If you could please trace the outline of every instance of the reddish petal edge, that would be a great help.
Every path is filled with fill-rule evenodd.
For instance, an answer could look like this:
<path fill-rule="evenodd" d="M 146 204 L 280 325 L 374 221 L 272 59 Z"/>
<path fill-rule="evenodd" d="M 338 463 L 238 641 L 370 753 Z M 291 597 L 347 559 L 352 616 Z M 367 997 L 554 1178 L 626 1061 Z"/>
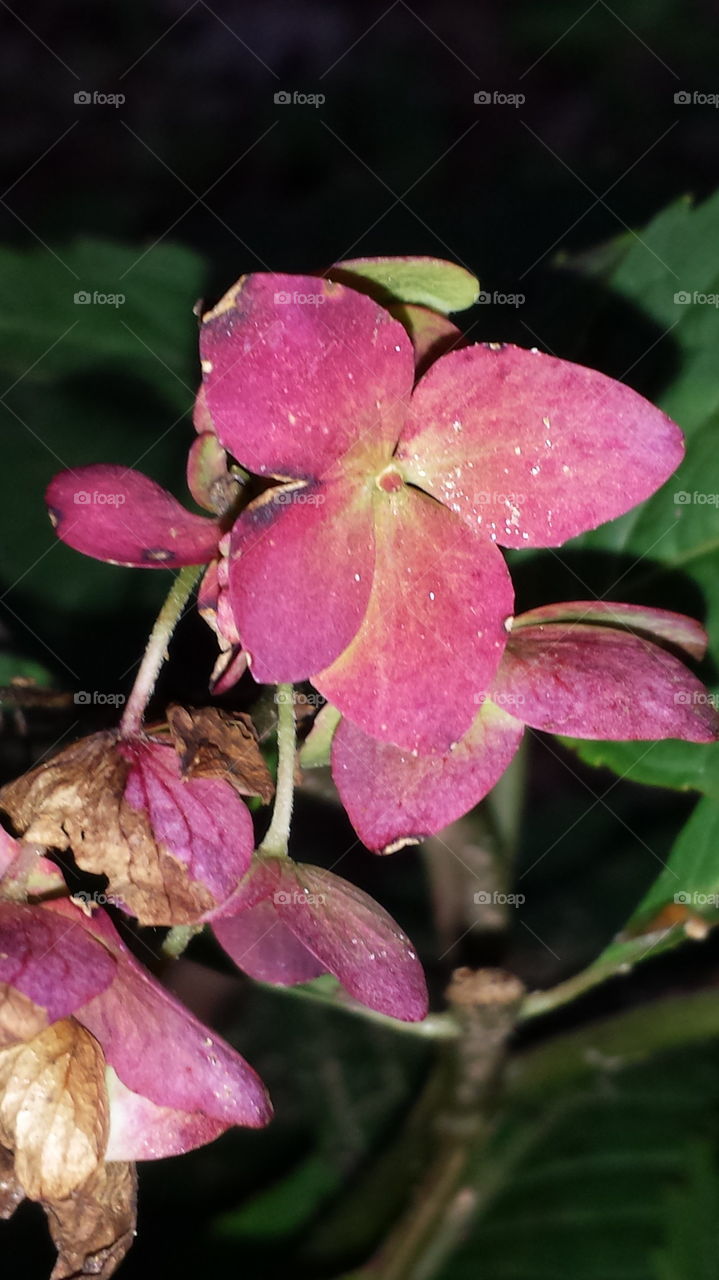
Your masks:
<path fill-rule="evenodd" d="M 389 743 L 379 742 L 344 717 L 334 734 L 332 749 L 332 773 L 340 798 L 359 837 L 370 850 L 382 852 L 404 840 L 428 838 L 469 811 L 485 797 L 509 765 L 520 743 L 525 728 L 518 718 L 487 700 L 481 707 L 468 733 L 450 750 L 442 754 L 413 755 Z"/>
<path fill-rule="evenodd" d="M 576 623 L 524 626 L 512 633 L 490 695 L 504 706 L 510 698 L 516 715 L 535 729 L 581 738 L 624 741 L 675 738 L 696 742 L 712 742 L 719 736 L 719 718 L 706 688 L 673 654 L 630 632 Z"/>
<path fill-rule="evenodd" d="M 533 609 L 515 617 L 513 621 L 513 633 L 522 627 L 558 623 L 587 623 L 626 628 L 635 632 L 643 633 L 649 638 L 669 643 L 683 650 L 692 658 L 700 661 L 706 652 L 708 636 L 701 624 L 690 617 L 660 608 L 596 600 L 588 601 L 554 603 Z"/>
<path fill-rule="evenodd" d="M 141 473 L 120 466 L 93 465 L 59 473 L 51 482 L 45 494 L 51 521 L 60 540 L 81 553 L 106 562 L 134 567 L 153 568 L 171 568 L 210 562 L 216 554 L 220 532 L 216 521 L 186 511 L 174 497 Z"/>

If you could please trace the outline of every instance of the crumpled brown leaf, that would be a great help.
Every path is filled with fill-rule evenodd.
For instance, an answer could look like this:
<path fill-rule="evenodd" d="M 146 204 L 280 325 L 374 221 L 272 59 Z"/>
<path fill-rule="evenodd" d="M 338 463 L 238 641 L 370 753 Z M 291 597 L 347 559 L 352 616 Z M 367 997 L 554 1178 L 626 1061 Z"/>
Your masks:
<path fill-rule="evenodd" d="M 93 1036 L 73 1018 L 59 1020 L 25 1043 L 0 1052 L 0 1143 L 15 1154 L 15 1177 L 27 1196 L 35 1200 L 62 1200 L 73 1194 L 96 1171 L 106 1151 L 109 1123 L 109 1109 L 105 1080 L 105 1061 L 102 1049 Z"/>
<path fill-rule="evenodd" d="M 273 781 L 259 747 L 255 729 L 250 717 L 241 713 L 229 713 L 215 707 L 188 708 L 175 704 L 167 708 L 167 719 L 174 745 L 178 753 L 183 777 L 221 777 L 230 782 L 241 795 L 257 795 L 267 804 L 274 794 Z"/>
<path fill-rule="evenodd" d="M 80 740 L 51 759 L 0 789 L 0 805 L 25 841 L 63 850 L 71 848 L 79 866 L 89 872 L 109 877 L 108 891 L 143 923 L 191 923 L 216 903 L 205 885 L 191 878 L 186 867 L 156 838 L 146 812 L 135 809 L 123 801 L 130 764 L 117 749 L 116 733 L 105 731 Z"/>
<path fill-rule="evenodd" d="M 14 1159 L 11 1152 L 0 1145 L 0 1220 L 6 1220 L 10 1218 L 24 1198 L 25 1194 L 15 1176 L 14 1169 Z"/>
<path fill-rule="evenodd" d="M 94 1176 L 81 1188 L 64 1201 L 44 1202 L 51 1234 L 59 1254 L 50 1280 L 77 1280 L 81 1277 L 91 1276 L 106 1280 L 113 1274 L 131 1246 L 135 1237 L 137 1179 L 134 1165 L 122 1163 L 101 1164 Z"/>
<path fill-rule="evenodd" d="M 5 983 L 0 983 L 0 1050 L 30 1039 L 47 1027 L 47 1016 L 44 1010 L 39 1007 L 15 988 Z"/>

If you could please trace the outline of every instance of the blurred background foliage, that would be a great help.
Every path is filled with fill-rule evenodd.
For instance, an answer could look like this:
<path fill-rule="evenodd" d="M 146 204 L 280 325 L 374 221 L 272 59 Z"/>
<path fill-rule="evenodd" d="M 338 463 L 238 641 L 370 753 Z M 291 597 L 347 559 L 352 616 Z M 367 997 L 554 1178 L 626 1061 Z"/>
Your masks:
<path fill-rule="evenodd" d="M 719 508 L 709 502 L 674 503 L 675 491 L 719 495 L 719 308 L 675 301 L 675 294 L 719 292 L 718 109 L 674 100 L 677 92 L 716 94 L 716 10 L 709 0 L 580 4 L 447 0 L 442 4 L 263 3 L 109 0 L 103 6 L 39 0 L 31 12 L 2 5 L 4 128 L 0 136 L 0 413 L 1 419 L 0 682 L 22 675 L 67 692 L 126 693 L 168 577 L 94 564 L 55 542 L 41 497 L 55 470 L 94 461 L 138 466 L 185 499 L 184 464 L 197 371 L 195 301 L 213 299 L 247 269 L 312 270 L 351 254 L 422 253 L 451 257 L 476 270 L 489 294 L 523 294 L 522 306 L 488 302 L 460 318 L 473 339 L 511 340 L 594 365 L 657 400 L 688 432 L 689 452 L 679 476 L 642 508 L 561 550 L 513 557 L 520 606 L 600 595 L 685 610 L 705 620 L 714 640 L 701 674 L 716 688 L 719 663 Z M 299 806 L 295 853 L 340 869 L 382 900 L 418 942 L 438 1002 L 453 965 L 502 962 L 534 989 L 562 982 L 584 999 L 523 1030 L 517 1044 L 531 1060 L 556 1033 L 568 1037 L 648 1000 L 690 1000 L 719 981 L 719 946 L 702 926 L 717 915 L 711 906 L 690 921 L 695 944 L 661 956 L 686 938 L 686 913 L 671 913 L 675 893 L 719 891 L 719 751 L 682 744 L 573 744 L 532 736 L 525 761 L 494 802 L 494 820 L 509 834 L 517 861 L 501 860 L 481 818 L 469 818 L 426 849 L 376 861 L 361 849 L 320 779 Z M 142 1168 L 140 1236 L 121 1274 L 227 1275 L 329 1277 L 363 1261 L 410 1189 L 414 1167 L 401 1146 L 381 1156 L 420 1096 L 433 1054 L 424 1041 L 238 979 L 203 939 L 171 975 L 182 995 L 250 1058 L 272 1088 L 278 1119 L 265 1134 L 236 1133 L 185 1159 Z M 713 1276 L 719 1204 L 717 1042 L 708 1033 L 699 1043 L 632 1063 L 585 1047 L 587 1072 L 559 1093 L 550 1083 L 524 1093 L 511 1074 L 507 1106 L 478 1175 L 478 1187 L 492 1174 L 472 1231 L 442 1280 L 680 1280 Z M 111 721 L 112 711 L 93 704 L 4 714 L 0 769 L 9 778 L 48 748 Z M 203 700 L 214 648 L 201 622 L 186 618 L 158 696 Z M 27 1278 L 48 1274 L 51 1252 L 28 1208 L 0 1236 Z M 506 912 L 481 911 L 473 900 L 477 887 L 515 889 L 525 901 Z M 325 94 L 322 107 L 275 104 L 279 90 Z M 493 90 L 526 97 L 519 107 L 475 104 L 474 93 Z M 122 106 L 75 103 L 76 93 L 125 94 Z M 75 303 L 76 293 L 123 294 L 122 305 Z M 650 956 L 645 965 L 594 990 L 593 982 Z M 242 684 L 235 705 L 246 705 L 252 689 Z"/>

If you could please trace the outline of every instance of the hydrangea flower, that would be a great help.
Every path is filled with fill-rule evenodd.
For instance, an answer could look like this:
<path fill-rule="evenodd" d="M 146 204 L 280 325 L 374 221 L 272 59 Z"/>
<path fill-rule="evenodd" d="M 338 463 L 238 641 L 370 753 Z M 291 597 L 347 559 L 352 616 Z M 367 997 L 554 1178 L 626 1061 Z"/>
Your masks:
<path fill-rule="evenodd" d="M 244 277 L 202 321 L 203 392 L 196 408 L 196 424 L 209 451 L 206 476 L 218 478 L 218 445 L 266 486 L 246 507 L 216 519 L 191 515 L 144 477 L 102 466 L 57 476 L 47 494 L 59 537 L 85 553 L 129 564 L 164 567 L 213 561 L 229 522 L 232 526 L 225 578 L 210 601 L 227 591 L 232 626 L 217 626 L 236 655 L 240 641 L 256 681 L 271 682 L 308 680 L 367 733 L 411 751 L 445 751 L 469 729 L 477 698 L 489 689 L 507 640 L 503 620 L 512 613 L 512 586 L 499 546 L 551 546 L 624 512 L 654 492 L 680 462 L 683 446 L 679 429 L 634 391 L 598 373 L 540 353 L 494 344 L 463 347 L 435 358 L 443 322 L 411 314 L 404 325 L 360 288 L 363 269 L 344 264 L 331 279 L 266 274 Z M 406 298 L 405 311 L 422 306 L 420 291 Z M 77 498 L 98 492 L 105 504 Z M 209 494 L 212 479 L 192 490 Z M 426 371 L 416 379 L 415 357 Z"/>
<path fill-rule="evenodd" d="M 703 744 L 719 738 L 719 718 L 706 688 L 675 653 L 701 660 L 708 640 L 701 626 L 690 618 L 660 609 L 596 601 L 552 604 L 515 617 L 500 667 L 487 697 L 482 699 L 470 731 L 447 752 L 416 755 L 371 737 L 348 718 L 341 719 L 332 741 L 332 772 L 339 794 L 355 829 L 367 847 L 375 850 L 431 835 L 473 808 L 493 787 L 516 753 L 526 727 L 578 738 L 628 740 L 676 738 Z"/>
<path fill-rule="evenodd" d="M 427 1014 L 427 990 L 422 967 L 410 942 L 386 911 L 361 890 L 327 870 L 306 864 L 298 864 L 287 856 L 256 858 L 252 871 L 236 896 L 212 917 L 212 927 L 220 944 L 244 972 L 259 980 L 284 985 L 302 983 L 326 973 L 333 974 L 357 1001 L 376 1011 L 406 1021 L 419 1021 Z"/>
<path fill-rule="evenodd" d="M 0 1216 L 8 1216 L 26 1196 L 43 1204 L 61 1257 L 54 1275 L 86 1274 L 111 1275 L 132 1241 L 134 1225 L 134 1179 L 131 1162 L 181 1153 L 213 1140 L 232 1125 L 259 1127 L 270 1120 L 271 1107 L 261 1081 L 239 1054 L 191 1015 L 130 955 L 105 913 L 87 914 L 65 898 L 33 905 L 0 898 Z M 20 846 L 3 832 L 0 842 L 0 885 L 20 853 Z M 63 881 L 55 867 L 58 891 Z"/>

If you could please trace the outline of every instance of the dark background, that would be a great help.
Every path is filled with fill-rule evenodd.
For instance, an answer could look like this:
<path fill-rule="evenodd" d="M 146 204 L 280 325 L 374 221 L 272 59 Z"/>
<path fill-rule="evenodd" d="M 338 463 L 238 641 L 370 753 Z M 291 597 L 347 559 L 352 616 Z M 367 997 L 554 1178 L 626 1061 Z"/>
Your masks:
<path fill-rule="evenodd" d="M 3 388 L 0 574 L 4 652 L 41 665 L 58 688 L 126 691 L 167 578 L 88 564 L 54 543 L 42 509 L 42 489 L 59 466 L 98 461 L 135 463 L 183 497 L 183 452 L 191 437 L 187 414 L 196 381 L 192 304 L 200 293 L 210 302 L 248 269 L 311 271 L 347 256 L 406 253 L 450 257 L 478 272 L 485 290 L 524 295 L 523 305 L 479 305 L 463 320 L 476 339 L 509 339 L 589 362 L 653 395 L 660 388 L 673 352 L 650 325 L 620 309 L 596 326 L 596 288 L 565 268 L 685 194 L 701 199 L 719 185 L 719 111 L 675 102 L 677 91 L 718 91 L 716 6 L 709 3 L 513 3 L 382 4 L 139 2 L 6 4 L 0 0 L 3 118 L 0 134 L 0 241 L 7 249 L 0 334 L 8 334 L 22 305 L 23 275 L 13 254 L 33 250 L 34 271 L 67 272 L 67 316 L 54 315 L 35 359 L 12 369 Z M 195 1275 L 202 1264 L 219 1273 L 279 1276 L 296 1256 L 303 1194 L 313 1206 L 356 1175 L 386 1127 L 399 1119 L 424 1069 L 424 1056 L 338 1016 L 306 1021 L 280 996 L 259 995 L 227 973 L 209 985 L 186 967 L 182 991 L 258 1065 L 272 1087 L 280 1119 L 265 1135 L 231 1135 L 198 1155 L 143 1171 L 140 1237 L 122 1275 Z M 619 783 L 608 806 L 591 802 L 611 783 L 552 744 L 532 744 L 525 865 L 554 850 L 534 875 L 527 911 L 503 955 L 534 985 L 554 981 L 588 962 L 618 927 L 656 871 L 645 845 L 665 851 L 691 802 Z M 119 242 L 138 260 L 157 242 L 184 246 L 195 254 L 166 325 L 182 347 L 176 363 L 166 356 L 161 320 L 156 343 L 136 352 L 176 393 L 173 406 L 142 383 L 131 358 L 111 368 L 62 369 L 64 332 L 75 321 L 72 243 L 83 236 Z M 416 935 L 438 991 L 452 962 L 498 958 L 496 943 L 474 937 L 449 951 L 438 942 L 417 855 L 371 863 L 336 812 L 317 799 L 301 808 L 296 850 L 328 863 L 347 850 L 342 872 L 371 888 Z M 102 712 L 30 715 L 27 736 L 6 723 L 1 762 L 6 777 L 53 743 L 102 724 Z M 202 698 L 213 649 L 200 623 L 188 618 L 161 692 Z M 288 1219 L 218 1227 L 218 1217 L 309 1160 L 319 1162 L 281 1197 Z M 22 1276 L 44 1275 L 49 1254 L 30 1209 L 3 1231 Z M 524 601 L 577 596 L 571 572 L 543 560 L 517 577 Z M 102 288 L 132 296 L 135 277 L 107 267 Z M 275 103 L 279 91 L 326 95 L 322 106 Z M 474 103 L 476 92 L 525 95 L 521 105 Z M 125 94 L 123 105 L 74 102 L 77 93 Z M 589 564 L 582 573 L 599 591 L 604 567 Z M 220 968 L 220 959 L 200 949 L 194 955 Z"/>

